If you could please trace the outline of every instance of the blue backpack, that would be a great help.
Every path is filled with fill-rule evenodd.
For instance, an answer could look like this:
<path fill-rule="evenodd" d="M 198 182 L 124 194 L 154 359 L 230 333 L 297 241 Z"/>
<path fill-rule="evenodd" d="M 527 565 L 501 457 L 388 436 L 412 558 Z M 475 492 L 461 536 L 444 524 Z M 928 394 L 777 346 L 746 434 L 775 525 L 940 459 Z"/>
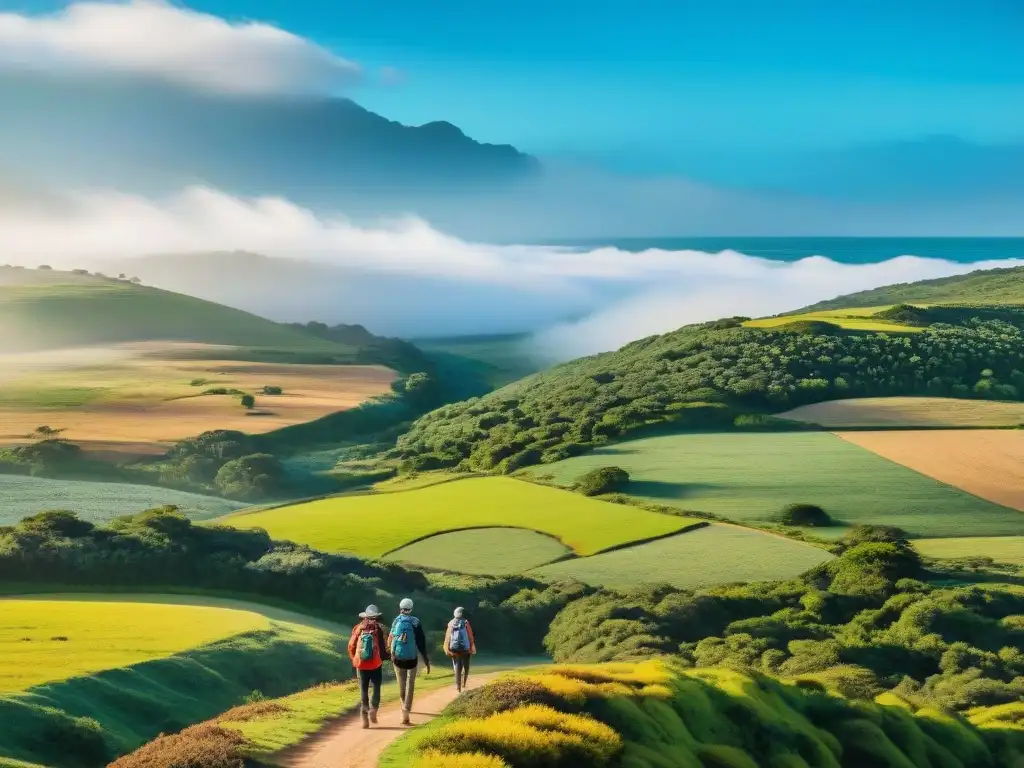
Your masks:
<path fill-rule="evenodd" d="M 449 646 L 449 650 L 455 653 L 468 653 L 470 650 L 470 645 L 468 633 L 466 626 L 466 620 L 464 619 L 453 619 L 450 625 L 451 631 Z"/>
<path fill-rule="evenodd" d="M 417 659 L 417 649 L 415 641 L 415 628 L 418 624 L 418 620 L 412 616 L 404 615 L 399 615 L 394 620 L 391 628 L 392 642 L 391 652 L 394 659 L 402 661 L 411 661 Z"/>

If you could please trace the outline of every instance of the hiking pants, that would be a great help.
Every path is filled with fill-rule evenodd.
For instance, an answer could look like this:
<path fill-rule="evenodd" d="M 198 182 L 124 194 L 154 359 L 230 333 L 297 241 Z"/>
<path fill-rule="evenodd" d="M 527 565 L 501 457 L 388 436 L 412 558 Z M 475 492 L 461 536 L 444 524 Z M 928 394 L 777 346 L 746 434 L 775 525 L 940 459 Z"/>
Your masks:
<path fill-rule="evenodd" d="M 418 666 L 407 669 L 395 666 L 395 670 L 397 675 L 399 685 L 400 699 L 402 703 L 402 709 L 407 712 L 411 711 L 413 702 Z"/>
<path fill-rule="evenodd" d="M 377 709 L 380 703 L 383 674 L 383 666 L 373 670 L 357 670 L 361 693 L 361 711 L 365 713 L 371 709 Z M 371 684 L 373 688 L 372 701 L 370 695 L 370 690 Z"/>
<path fill-rule="evenodd" d="M 470 662 L 471 656 L 468 654 L 456 654 L 452 656 L 457 688 L 460 690 L 467 684 L 470 667 Z"/>

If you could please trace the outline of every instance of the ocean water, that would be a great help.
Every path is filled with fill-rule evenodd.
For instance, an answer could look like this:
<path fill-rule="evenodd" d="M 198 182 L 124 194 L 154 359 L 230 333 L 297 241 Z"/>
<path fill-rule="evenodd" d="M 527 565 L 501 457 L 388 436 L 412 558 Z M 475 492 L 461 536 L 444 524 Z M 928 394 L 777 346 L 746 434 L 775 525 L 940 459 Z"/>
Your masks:
<path fill-rule="evenodd" d="M 824 256 L 841 263 L 866 264 L 882 262 L 899 256 L 910 255 L 962 263 L 1007 259 L 1024 259 L 1024 238 L 959 238 L 913 237 L 862 238 L 854 237 L 679 237 L 675 238 L 634 238 L 557 241 L 545 244 L 583 249 L 611 246 L 631 253 L 654 249 L 673 251 L 692 250 L 714 253 L 730 250 L 761 258 L 790 262 L 811 256 Z"/>

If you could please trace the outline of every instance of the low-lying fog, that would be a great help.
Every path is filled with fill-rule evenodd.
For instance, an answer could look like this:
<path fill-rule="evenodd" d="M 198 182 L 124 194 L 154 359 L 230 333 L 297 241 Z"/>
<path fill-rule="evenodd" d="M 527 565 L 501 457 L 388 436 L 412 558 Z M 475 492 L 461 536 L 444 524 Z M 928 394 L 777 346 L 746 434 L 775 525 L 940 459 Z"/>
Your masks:
<path fill-rule="evenodd" d="M 833 262 L 825 254 L 792 263 L 774 262 L 734 252 L 660 251 L 630 253 L 611 248 L 581 251 L 553 247 L 492 245 L 453 239 L 416 218 L 359 226 L 342 218 L 325 217 L 281 199 L 244 200 L 207 188 L 192 188 L 165 202 L 110 192 L 80 193 L 58 206 L 0 206 L 0 251 L 11 264 L 137 273 L 145 283 L 192 294 L 283 321 L 319 320 L 330 323 L 360 323 L 379 334 L 414 337 L 529 331 L 535 334 L 536 348 L 555 360 L 614 348 L 636 338 L 669 330 L 686 323 L 738 314 L 754 316 L 777 313 L 840 294 L 895 283 L 949 275 L 1019 262 L 960 264 L 908 255 L 877 264 L 852 265 Z"/>

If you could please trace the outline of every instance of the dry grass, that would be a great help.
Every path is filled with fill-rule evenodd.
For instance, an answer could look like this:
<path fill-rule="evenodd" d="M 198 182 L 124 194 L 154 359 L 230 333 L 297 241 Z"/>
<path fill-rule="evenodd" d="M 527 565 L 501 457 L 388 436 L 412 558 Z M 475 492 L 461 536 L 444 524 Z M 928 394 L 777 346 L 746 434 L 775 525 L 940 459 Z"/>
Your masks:
<path fill-rule="evenodd" d="M 251 433 L 262 433 L 315 419 L 356 406 L 371 397 L 387 392 L 395 372 L 379 366 L 294 365 L 207 359 L 215 346 L 143 343 L 91 350 L 12 356 L 0 360 L 0 369 L 20 371 L 6 375 L 0 401 L 0 446 L 21 443 L 41 424 L 64 430 L 60 435 L 104 457 L 159 453 L 171 443 L 209 429 L 236 429 Z M 222 388 L 256 394 L 256 408 L 250 413 L 240 406 L 238 395 L 202 395 L 205 390 Z M 283 395 L 265 396 L 258 394 L 266 384 L 283 388 Z"/>
<path fill-rule="evenodd" d="M 781 418 L 816 424 L 833 429 L 860 427 L 998 427 L 1024 425 L 1024 404 L 1020 403 L 931 397 L 889 397 L 885 398 L 858 398 L 818 403 L 800 407 L 777 415 Z"/>
<path fill-rule="evenodd" d="M 248 762 L 245 758 L 246 739 L 236 732 L 213 724 L 206 723 L 188 728 L 177 734 L 160 737 L 134 752 L 115 761 L 109 768 L 244 768 Z"/>
<path fill-rule="evenodd" d="M 939 430 L 917 431 L 901 431 L 836 433 L 840 438 L 925 475 L 989 501 L 1018 510 L 1024 510 L 1024 432 L 1013 430 Z M 965 532 L 969 531 L 969 522 L 965 520 Z M 1020 523 L 1024 530 L 1024 516 Z"/>

